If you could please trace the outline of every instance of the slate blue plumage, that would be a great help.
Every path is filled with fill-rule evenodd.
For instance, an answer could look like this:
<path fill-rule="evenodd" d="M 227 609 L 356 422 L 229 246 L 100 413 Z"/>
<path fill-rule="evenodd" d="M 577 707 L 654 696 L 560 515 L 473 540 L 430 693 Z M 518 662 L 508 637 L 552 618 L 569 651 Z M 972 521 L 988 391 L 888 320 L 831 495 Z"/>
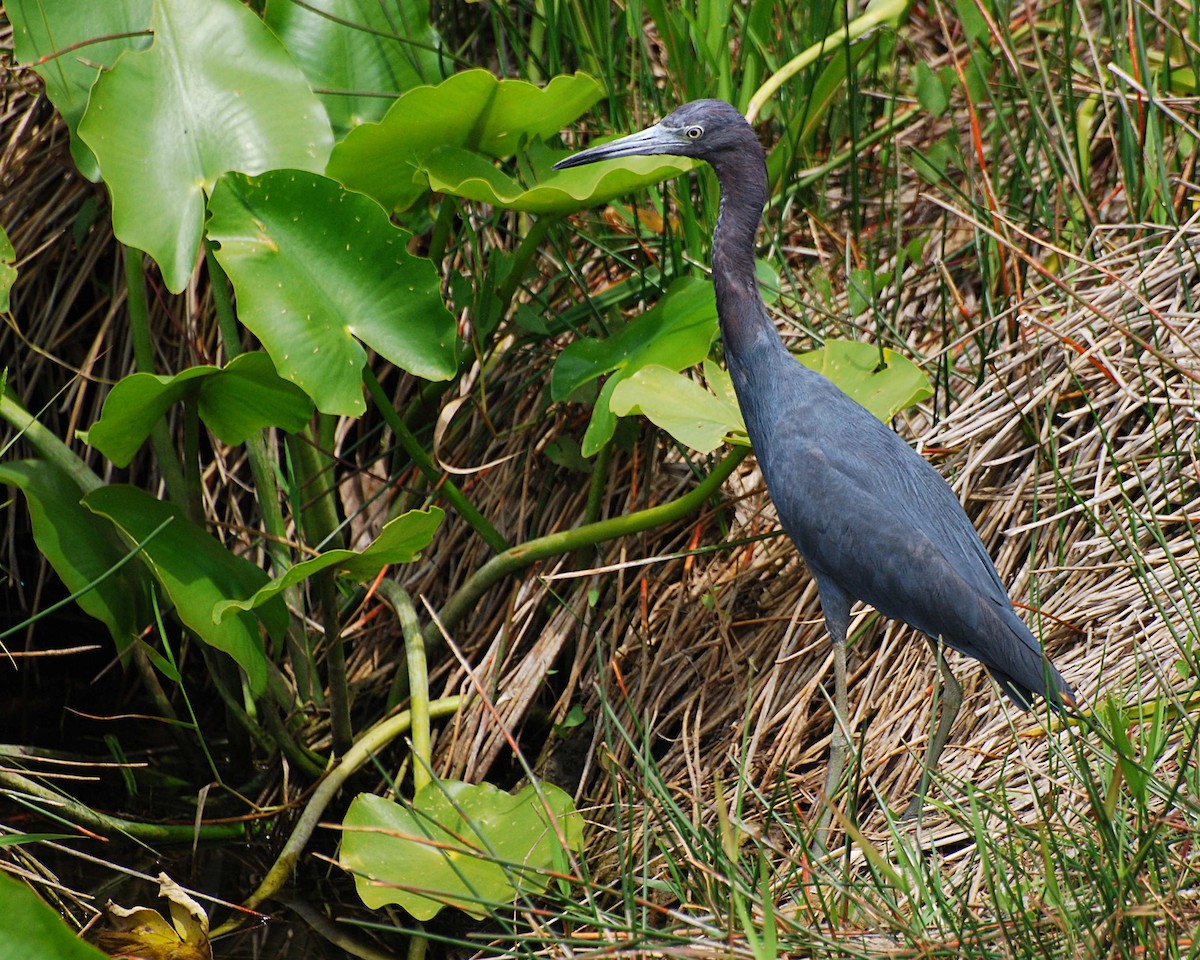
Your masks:
<path fill-rule="evenodd" d="M 721 187 L 721 206 L 712 247 L 712 271 L 726 359 L 757 459 L 781 521 L 816 581 L 839 676 L 827 795 L 832 797 L 842 771 L 846 715 L 844 646 L 852 601 L 861 600 L 931 638 L 984 664 L 1013 703 L 1027 710 L 1037 694 L 1059 708 L 1075 700 L 1071 688 L 1045 657 L 1040 644 L 1015 612 L 987 551 L 945 479 L 901 438 L 827 379 L 791 358 L 766 311 L 755 280 L 754 246 L 768 192 L 764 153 L 751 127 L 735 108 L 717 99 L 686 104 L 649 129 L 572 156 L 556 165 L 561 168 L 630 155 L 667 154 L 699 158 L 712 164 Z M 908 813 L 918 813 L 924 789 L 961 702 L 961 689 L 946 669 L 943 717 L 928 749 L 920 786 Z"/>

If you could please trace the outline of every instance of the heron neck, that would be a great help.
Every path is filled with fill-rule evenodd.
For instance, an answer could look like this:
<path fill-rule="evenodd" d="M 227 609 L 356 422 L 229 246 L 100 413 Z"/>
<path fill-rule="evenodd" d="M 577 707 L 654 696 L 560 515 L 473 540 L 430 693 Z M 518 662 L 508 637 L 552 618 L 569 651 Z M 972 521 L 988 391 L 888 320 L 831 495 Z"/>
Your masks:
<path fill-rule="evenodd" d="M 763 154 L 755 139 L 755 149 L 720 158 L 713 163 L 721 189 L 720 211 L 714 234 L 712 252 L 712 273 L 719 317 L 727 355 L 744 354 L 760 337 L 768 336 L 777 341 L 778 335 L 766 312 L 758 289 L 755 268 L 755 241 L 767 197 L 767 176 Z"/>

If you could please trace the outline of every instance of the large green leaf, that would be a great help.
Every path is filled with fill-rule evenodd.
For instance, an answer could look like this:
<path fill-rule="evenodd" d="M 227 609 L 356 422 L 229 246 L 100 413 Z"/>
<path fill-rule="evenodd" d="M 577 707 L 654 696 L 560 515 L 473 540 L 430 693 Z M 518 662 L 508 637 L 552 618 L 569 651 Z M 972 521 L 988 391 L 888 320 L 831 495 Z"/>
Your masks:
<path fill-rule="evenodd" d="M 654 307 L 637 317 L 615 335 L 604 339 L 586 338 L 569 345 L 556 360 L 551 378 L 552 399 L 562 400 L 579 387 L 606 374 L 611 374 L 599 394 L 582 445 L 583 456 L 592 456 L 613 436 L 617 419 L 610 406 L 612 393 L 620 382 L 647 365 L 659 365 L 677 371 L 698 363 L 706 356 L 717 333 L 717 317 L 714 293 L 710 281 L 684 276 L 674 282 Z"/>
<path fill-rule="evenodd" d="M 280 374 L 300 386 L 324 413 L 358 415 L 364 411 L 361 377 L 367 354 L 359 340 L 399 367 L 427 379 L 448 379 L 455 370 L 456 323 L 441 300 L 439 276 L 431 262 L 406 251 L 410 234 L 393 226 L 384 210 L 367 197 L 345 191 L 336 182 L 307 172 L 278 170 L 253 178 L 231 173 L 220 180 L 210 202 L 209 236 L 221 246 L 215 254 L 236 288 L 239 317 L 263 343 Z"/>
<path fill-rule="evenodd" d="M 88 614 L 104 623 L 112 636 L 119 652 L 123 652 L 150 619 L 149 578 L 141 564 L 127 563 L 113 576 L 101 579 L 127 556 L 129 548 L 121 542 L 110 524 L 81 506 L 82 491 L 66 473 L 46 461 L 14 461 L 0 464 L 0 484 L 10 484 L 20 489 L 26 498 L 36 544 L 70 592 L 74 593 L 95 585 L 77 598 L 78 605 Z"/>
<path fill-rule="evenodd" d="M 92 181 L 99 180 L 100 170 L 93 153 L 78 135 L 78 124 L 85 111 L 92 87 L 102 67 L 110 66 L 123 51 L 143 49 L 152 42 L 148 36 L 128 36 L 146 30 L 150 24 L 152 0 L 6 0 L 5 11 L 12 24 L 14 49 L 19 64 L 32 65 L 43 81 L 48 97 L 65 119 L 70 134 L 72 156 L 80 171 Z M 85 41 L 104 37 L 115 38 L 89 43 Z M 57 56 L 61 52 L 78 44 L 83 45 Z"/>
<path fill-rule="evenodd" d="M 392 102 L 382 94 L 399 94 L 415 86 L 442 79 L 439 35 L 430 22 L 429 0 L 393 0 L 385 5 L 376 0 L 307 0 L 303 5 L 292 0 L 267 0 L 264 19 L 304 71 L 314 89 L 329 91 L 320 95 L 335 129 L 341 134 L 364 122 L 380 120 Z"/>
<path fill-rule="evenodd" d="M 599 82 L 584 74 L 554 77 L 544 89 L 521 80 L 499 80 L 485 70 L 470 70 L 452 76 L 440 84 L 415 88 L 399 98 L 380 122 L 364 124 L 356 128 L 333 150 L 326 173 L 351 189 L 371 195 L 390 211 L 408 208 L 427 188 L 424 176 L 418 172 L 423 159 L 439 147 L 454 146 L 497 158 L 513 155 L 522 138 L 544 139 L 554 135 L 592 106 L 604 92 Z"/>
<path fill-rule="evenodd" d="M 611 409 L 618 416 L 641 414 L 684 444 L 701 453 L 709 453 L 726 441 L 731 433 L 745 429 L 737 402 L 725 394 L 716 395 L 707 391 L 697 382 L 666 367 L 650 364 L 619 383 L 612 394 Z"/>
<path fill-rule="evenodd" d="M 5 918 L 0 925 L 0 957 L 4 960 L 91 960 L 107 960 L 107 955 L 77 937 L 66 925 L 55 910 L 42 901 L 27 885 L 0 872 L 0 917 Z"/>
<path fill-rule="evenodd" d="M 227 444 L 238 445 L 257 431 L 273 425 L 294 433 L 309 421 L 313 407 L 307 395 L 296 386 L 278 376 L 268 354 L 250 351 L 235 358 L 224 368 L 204 365 L 190 368 L 174 376 L 135 373 L 120 380 L 106 398 L 100 419 L 88 431 L 86 440 L 120 468 L 126 466 L 149 435 L 154 425 L 173 404 L 194 394 L 201 419 Z"/>
<path fill-rule="evenodd" d="M 544 164 L 546 171 L 535 186 L 526 188 L 494 166 L 489 159 L 478 153 L 455 147 L 442 147 L 420 161 L 422 171 L 432 190 L 527 213 L 564 215 L 607 202 L 616 197 L 689 171 L 696 165 L 691 159 L 665 156 L 632 157 L 621 160 L 552 172 L 548 169 L 553 161 L 568 155 L 560 150 Z"/>
<path fill-rule="evenodd" d="M 325 110 L 280 42 L 248 8 L 234 0 L 154 0 L 154 44 L 144 52 L 123 54 L 113 68 L 97 80 L 78 133 L 94 152 L 113 197 L 113 229 L 120 240 L 153 256 L 169 289 L 178 292 L 185 286 L 194 267 L 202 232 L 205 196 L 222 173 L 234 170 L 250 174 L 283 167 L 322 171 L 333 141 Z"/>
<path fill-rule="evenodd" d="M 622 381 L 613 392 L 610 408 L 618 416 L 640 413 L 681 442 L 702 453 L 710 452 L 724 441 L 743 443 L 745 425 L 727 372 L 706 359 L 705 376 L 716 395 L 703 389 L 698 383 L 664 366 L 646 366 Z M 824 375 L 885 423 L 902 410 L 933 395 L 926 376 L 911 360 L 886 348 L 883 353 L 885 366 L 879 367 L 879 351 L 875 346 L 857 341 L 829 340 L 822 349 L 796 355 L 797 361 Z"/>
<path fill-rule="evenodd" d="M 371 580 L 384 567 L 392 564 L 413 562 L 430 542 L 444 518 L 444 512 L 436 506 L 425 510 L 411 510 L 387 523 L 376 539 L 361 551 L 342 549 L 331 550 L 295 565 L 244 600 L 226 600 L 214 606 L 213 617 L 218 622 L 236 610 L 248 611 L 261 605 L 290 587 L 324 569 L 335 568 L 358 581 Z"/>
<path fill-rule="evenodd" d="M 171 521 L 146 545 L 140 556 L 173 603 L 180 620 L 210 646 L 225 651 L 244 669 L 255 694 L 265 691 L 267 674 L 266 659 L 257 622 L 252 614 L 239 613 L 214 624 L 212 612 L 217 603 L 228 598 L 250 596 L 267 582 L 267 575 L 251 562 L 233 554 L 214 538 L 187 519 L 179 508 L 131 486 L 113 485 L 94 490 L 82 500 L 87 509 L 112 521 L 131 542 L 140 542 L 166 521 Z M 288 624 L 288 612 L 281 598 L 273 598 L 256 611 L 273 636 L 281 636 Z"/>
<path fill-rule="evenodd" d="M 931 396 L 932 389 L 926 376 L 916 364 L 908 358 L 888 348 L 881 350 L 874 344 L 851 340 L 828 340 L 822 349 L 796 355 L 797 360 L 827 377 L 846 393 L 882 421 L 887 422 L 902 410 Z"/>
<path fill-rule="evenodd" d="M 527 786 L 513 796 L 489 784 L 471 785 L 456 781 L 436 780 L 418 791 L 410 807 L 365 793 L 356 797 L 345 816 L 340 863 L 354 873 L 357 892 L 368 907 L 376 909 L 387 904 L 398 904 L 419 920 L 429 920 L 448 904 L 482 918 L 491 906 L 510 903 L 520 893 L 542 893 L 550 883 L 547 871 L 565 872 L 567 857 L 559 836 L 570 850 L 582 850 L 582 821 L 568 794 L 553 785 Z M 553 825 L 546 806 L 553 812 Z"/>

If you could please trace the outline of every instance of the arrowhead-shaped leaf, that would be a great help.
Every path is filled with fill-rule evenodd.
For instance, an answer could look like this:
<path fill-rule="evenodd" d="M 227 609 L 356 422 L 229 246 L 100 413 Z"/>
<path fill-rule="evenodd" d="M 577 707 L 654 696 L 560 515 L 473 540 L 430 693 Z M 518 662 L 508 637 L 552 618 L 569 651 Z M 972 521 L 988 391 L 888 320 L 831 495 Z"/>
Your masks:
<path fill-rule="evenodd" d="M 236 357 L 224 368 L 204 365 L 190 368 L 174 376 L 134 373 L 115 384 L 105 401 L 101 418 L 87 432 L 87 441 L 119 467 L 126 467 L 158 421 L 173 404 L 194 393 L 201 418 L 225 444 L 242 444 L 252 433 L 272 425 L 294 433 L 307 423 L 312 413 L 312 402 L 298 387 L 278 377 L 267 353 L 249 352 Z"/>
<path fill-rule="evenodd" d="M 399 94 L 411 88 L 442 79 L 439 35 L 431 25 L 429 0 L 395 0 L 385 5 L 376 0 L 310 0 L 302 5 L 291 0 L 268 0 L 263 19 L 288 49 L 315 89 L 337 91 L 320 95 L 335 130 L 343 133 L 364 122 L 380 120 L 392 102 L 382 94 Z"/>
<path fill-rule="evenodd" d="M 545 804 L 532 785 L 512 796 L 489 784 L 471 785 L 457 781 L 435 780 L 417 793 L 410 807 L 364 793 L 354 799 L 345 818 L 340 863 L 355 874 L 356 888 L 365 905 L 373 909 L 397 903 L 419 920 L 429 920 L 448 904 L 480 918 L 492 907 L 510 903 L 519 893 L 544 891 L 551 880 L 546 871 L 565 872 L 566 856 L 559 836 L 570 850 L 582 850 L 582 820 L 565 791 L 548 784 L 539 785 Z"/>
<path fill-rule="evenodd" d="M 245 671 L 255 694 L 265 691 L 267 675 L 266 658 L 255 616 L 242 612 L 214 624 L 211 612 L 217 603 L 228 598 L 250 595 L 266 583 L 267 575 L 252 563 L 233 554 L 218 541 L 186 518 L 180 509 L 131 486 L 113 485 L 93 490 L 82 502 L 88 509 L 111 520 L 132 543 L 142 542 L 165 521 L 171 521 L 144 547 L 140 557 L 173 602 L 179 619 L 206 643 L 229 654 Z M 281 599 L 275 598 L 256 611 L 272 634 L 279 637 L 287 627 L 288 613 Z"/>
<path fill-rule="evenodd" d="M 205 194 L 223 172 L 234 170 L 250 174 L 283 167 L 322 171 L 333 141 L 325 110 L 280 42 L 248 8 L 235 0 L 155 0 L 153 19 L 154 44 L 142 53 L 126 53 L 96 83 L 78 133 L 94 152 L 113 199 L 113 230 L 124 243 L 147 252 L 157 261 L 169 290 L 178 292 L 186 285 L 194 266 L 202 232 Z"/>
<path fill-rule="evenodd" d="M 4 7 L 13 27 L 13 42 L 18 62 L 26 66 L 51 56 L 33 68 L 44 81 L 47 95 L 66 121 L 71 139 L 71 153 L 79 170 L 91 181 L 99 180 L 100 170 L 93 153 L 78 136 L 78 124 L 85 111 L 93 85 L 102 67 L 110 66 L 124 50 L 142 50 L 152 42 L 149 36 L 129 36 L 149 28 L 153 0 L 57 0 L 7 0 Z M 85 44 L 55 57 L 59 52 L 80 43 Z M 114 38 L 91 43 L 85 41 L 104 37 Z"/>
<path fill-rule="evenodd" d="M 523 137 L 542 139 L 553 136 L 592 106 L 604 92 L 598 81 L 584 74 L 554 77 L 544 89 L 521 80 L 499 80 L 485 70 L 470 70 L 454 75 L 438 85 L 414 88 L 399 98 L 380 122 L 359 125 L 334 149 L 326 172 L 349 188 L 370 195 L 389 210 L 403 210 L 412 204 L 428 187 L 419 169 L 424 158 L 442 146 L 458 147 L 495 158 L 513 155 Z"/>
<path fill-rule="evenodd" d="M 331 550 L 293 566 L 283 575 L 274 579 L 245 600 L 228 600 L 217 604 L 213 610 L 213 617 L 218 623 L 235 610 L 247 611 L 256 608 L 294 585 L 322 570 L 334 567 L 358 581 L 370 580 L 384 567 L 392 564 L 413 562 L 430 542 L 444 517 L 444 512 L 437 506 L 425 510 L 411 510 L 387 523 L 376 539 L 361 552 L 343 549 Z"/>
<path fill-rule="evenodd" d="M 34 538 L 39 550 L 72 593 L 94 586 L 76 599 L 80 608 L 107 626 L 121 654 L 150 619 L 149 578 L 142 566 L 136 563 L 125 564 L 114 576 L 101 579 L 127 556 L 129 549 L 106 520 L 98 517 L 80 504 L 83 493 L 67 474 L 46 461 L 30 461 L 0 463 L 0 484 L 10 484 L 20 489 L 25 496 L 32 523 Z"/>
<path fill-rule="evenodd" d="M 261 340 L 280 374 L 300 386 L 324 413 L 358 415 L 364 411 L 361 376 L 367 355 L 359 340 L 396 365 L 426 379 L 448 379 L 455 370 L 456 323 L 441 300 L 439 277 L 431 261 L 410 254 L 405 247 L 410 234 L 393 226 L 384 210 L 369 198 L 345 191 L 331 179 L 300 171 L 277 170 L 255 178 L 230 173 L 220 180 L 210 202 L 209 236 L 220 245 L 215 254 L 236 288 L 239 318 Z"/>

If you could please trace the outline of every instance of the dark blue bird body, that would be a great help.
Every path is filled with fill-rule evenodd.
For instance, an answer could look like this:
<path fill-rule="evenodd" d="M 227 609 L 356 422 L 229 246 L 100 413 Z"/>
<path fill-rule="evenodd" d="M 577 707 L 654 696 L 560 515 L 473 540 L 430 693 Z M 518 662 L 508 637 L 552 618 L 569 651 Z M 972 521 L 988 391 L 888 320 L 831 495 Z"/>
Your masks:
<path fill-rule="evenodd" d="M 629 155 L 666 154 L 696 157 L 712 164 L 721 188 L 721 209 L 713 239 L 712 271 L 726 359 L 755 454 L 782 523 L 817 582 L 827 627 L 835 646 L 839 701 L 845 698 L 845 642 L 851 604 L 857 599 L 985 665 L 1015 704 L 1027 710 L 1034 695 L 1043 695 L 1057 708 L 1075 700 L 1070 687 L 1043 655 L 1040 644 L 1015 612 L 989 555 L 950 487 L 939 473 L 889 428 L 823 376 L 799 363 L 789 354 L 765 308 L 755 280 L 754 245 L 768 191 L 764 152 L 748 123 L 734 108 L 720 100 L 689 102 L 649 129 L 566 158 L 559 168 Z M 940 752 L 961 701 L 961 689 L 947 671 L 946 709 L 927 753 L 923 778 L 909 812 L 918 811 L 926 779 Z M 837 742 L 846 707 L 838 703 L 827 791 L 830 797 L 840 775 L 845 744 Z"/>

